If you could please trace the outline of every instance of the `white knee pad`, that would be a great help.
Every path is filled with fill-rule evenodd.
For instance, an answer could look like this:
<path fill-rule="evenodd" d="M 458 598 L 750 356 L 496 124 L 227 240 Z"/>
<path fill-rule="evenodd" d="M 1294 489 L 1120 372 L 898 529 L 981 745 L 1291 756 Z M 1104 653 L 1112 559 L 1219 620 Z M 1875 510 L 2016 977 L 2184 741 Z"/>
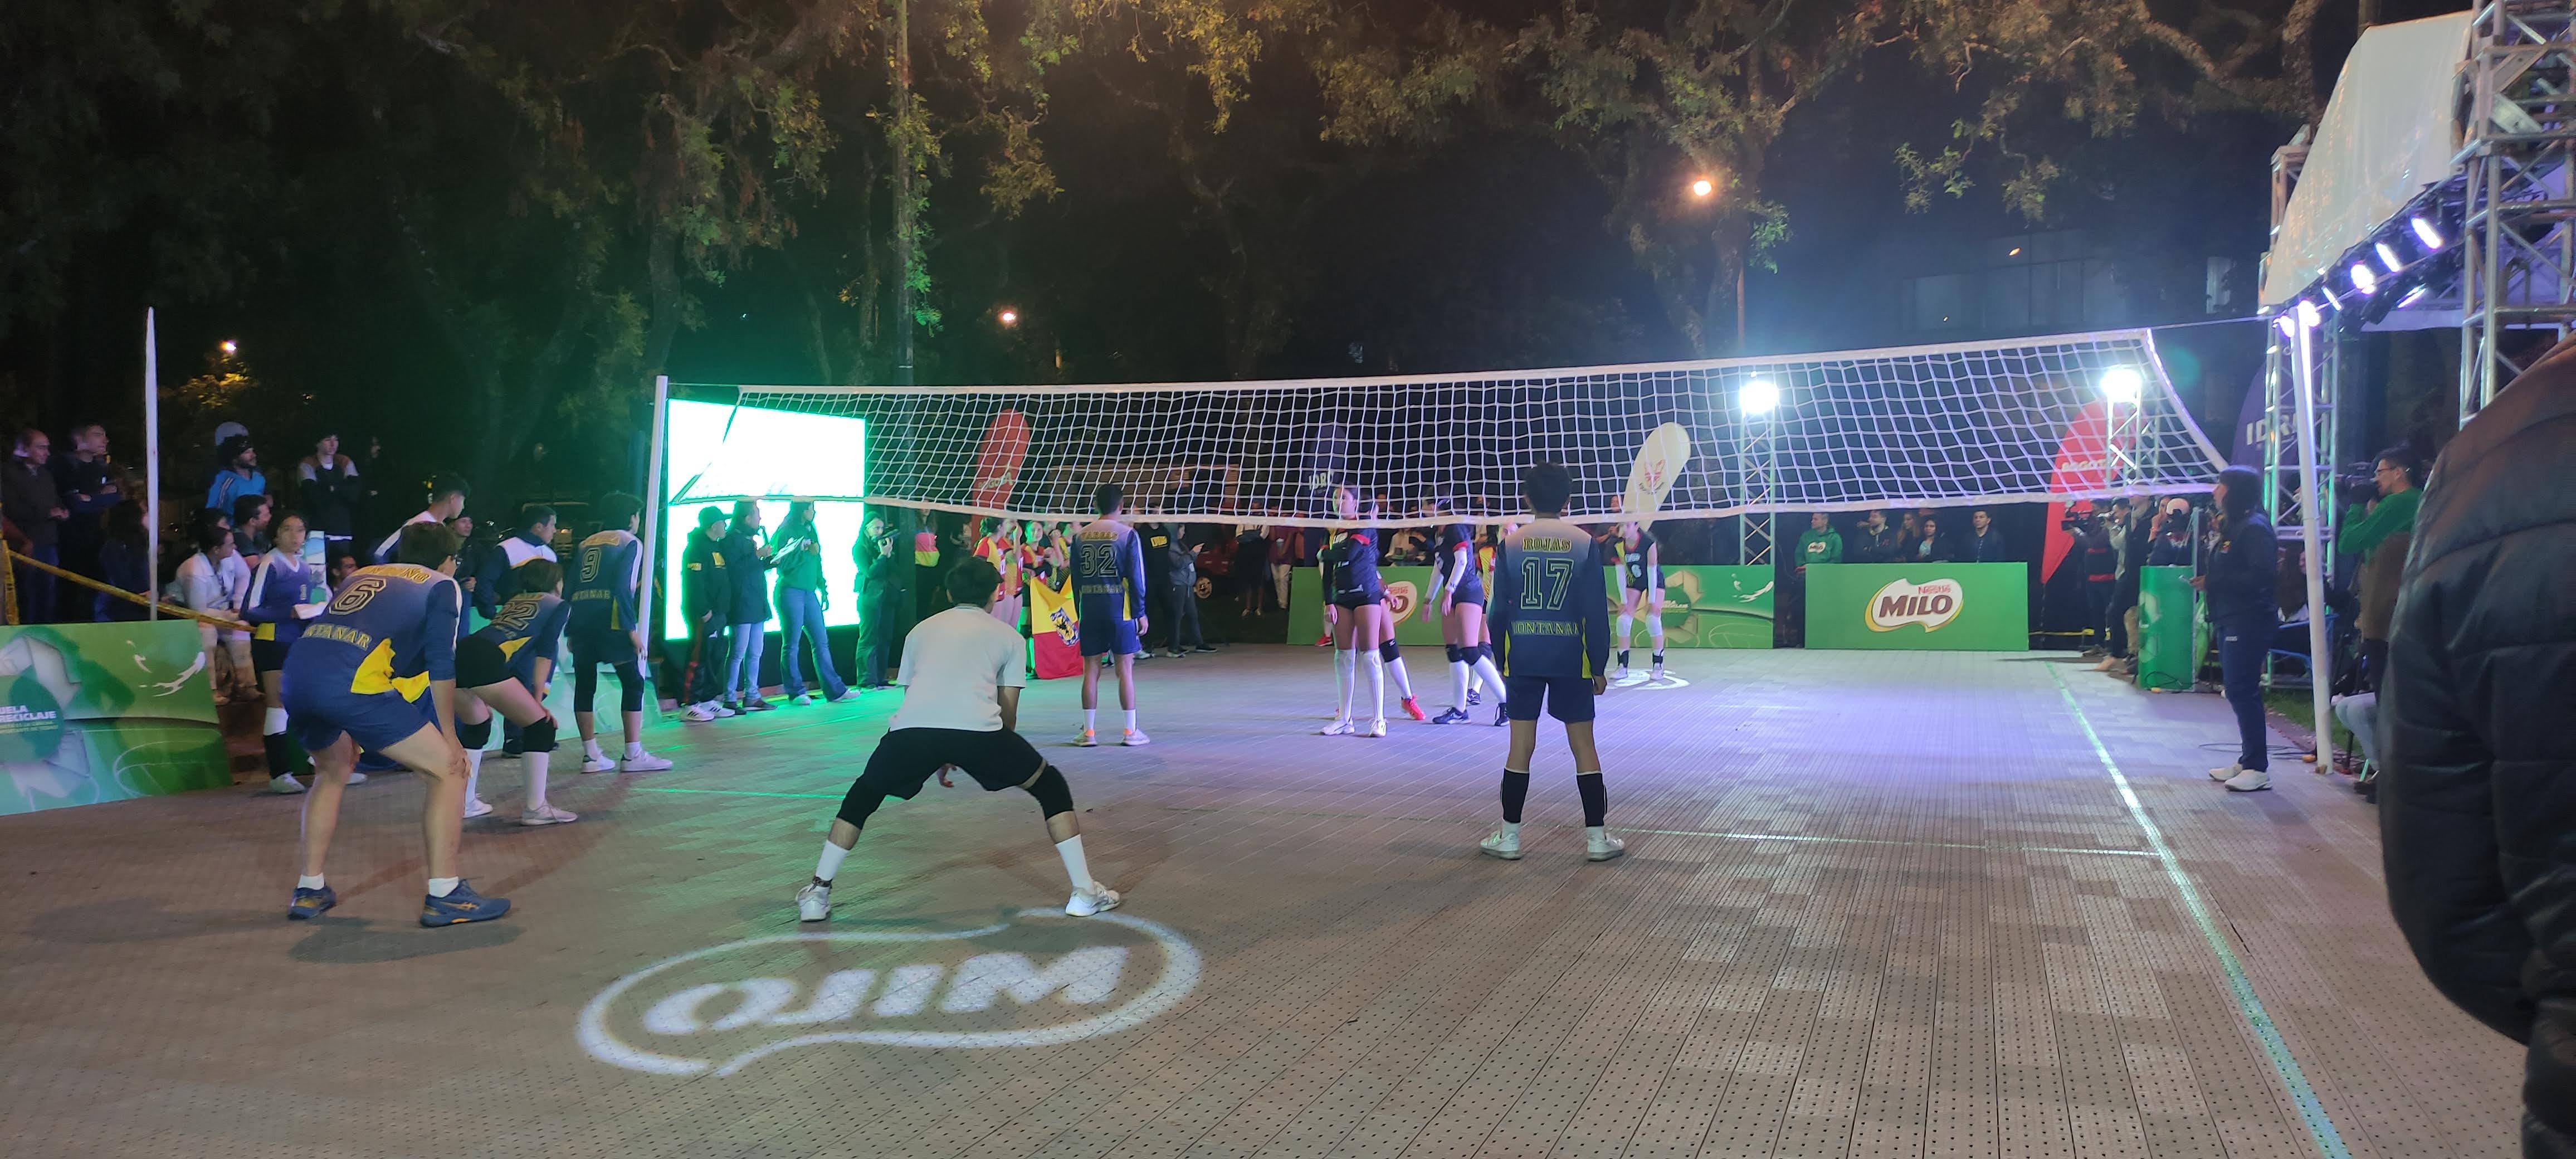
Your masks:
<path fill-rule="evenodd" d="M 287 729 L 288 715 L 285 710 L 278 708 L 268 708 L 264 710 L 262 728 L 263 735 L 275 735 L 284 733 Z"/>

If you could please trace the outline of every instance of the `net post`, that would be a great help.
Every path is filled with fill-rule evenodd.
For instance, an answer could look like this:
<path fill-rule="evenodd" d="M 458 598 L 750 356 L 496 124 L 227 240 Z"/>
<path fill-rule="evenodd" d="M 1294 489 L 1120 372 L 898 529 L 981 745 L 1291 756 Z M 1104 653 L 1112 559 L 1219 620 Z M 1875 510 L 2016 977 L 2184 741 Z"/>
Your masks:
<path fill-rule="evenodd" d="M 2298 328 L 2294 387 L 2297 391 L 2299 456 L 2306 479 L 2299 490 L 2306 598 L 2308 603 L 2311 695 L 2318 772 L 2327 771 L 2332 749 L 2330 692 L 2332 663 L 2327 634 L 2323 563 L 2320 554 L 2318 487 L 2323 474 L 2314 470 L 2317 451 L 2314 422 L 2316 373 L 2313 327 L 2302 324 Z"/>
<path fill-rule="evenodd" d="M 653 683 L 653 660 L 661 651 L 661 601 L 658 597 L 664 570 L 656 548 L 659 520 L 664 502 L 662 478 L 665 462 L 670 377 L 657 375 L 654 384 L 654 400 L 649 439 L 647 473 L 642 485 L 644 513 L 639 546 L 648 579 L 638 596 L 639 618 L 645 630 L 647 653 L 640 666 L 648 684 Z M 658 689 L 654 705 L 658 712 Z"/>
<path fill-rule="evenodd" d="M 143 342 L 143 411 L 147 483 L 145 500 L 146 518 L 147 557 L 154 569 L 156 590 L 159 558 L 161 518 L 160 503 L 161 488 L 157 394 L 157 345 L 155 337 L 155 311 L 147 306 Z M 159 619 L 158 590 L 147 608 L 147 620 Z"/>

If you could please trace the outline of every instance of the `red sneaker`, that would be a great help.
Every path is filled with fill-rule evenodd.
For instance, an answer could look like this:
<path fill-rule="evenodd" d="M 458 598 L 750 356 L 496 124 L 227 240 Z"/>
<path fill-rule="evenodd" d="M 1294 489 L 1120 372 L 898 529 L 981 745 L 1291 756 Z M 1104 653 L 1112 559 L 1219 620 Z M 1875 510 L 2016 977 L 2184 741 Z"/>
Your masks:
<path fill-rule="evenodd" d="M 1414 697 L 1403 697 L 1401 701 L 1403 709 L 1414 721 L 1421 722 L 1427 720 L 1427 716 Z"/>

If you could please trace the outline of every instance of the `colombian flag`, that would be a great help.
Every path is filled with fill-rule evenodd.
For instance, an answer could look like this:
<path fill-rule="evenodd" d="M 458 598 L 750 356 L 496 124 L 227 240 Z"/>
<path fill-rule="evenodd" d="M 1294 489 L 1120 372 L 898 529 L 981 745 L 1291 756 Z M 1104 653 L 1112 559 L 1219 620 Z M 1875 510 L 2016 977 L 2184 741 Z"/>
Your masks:
<path fill-rule="evenodd" d="M 1078 619 L 1071 595 L 1072 580 L 1068 575 L 1059 588 L 1032 581 L 1027 587 L 1030 603 L 1030 622 L 1036 672 L 1039 679 L 1051 679 L 1081 675 L 1082 665 L 1079 644 Z"/>

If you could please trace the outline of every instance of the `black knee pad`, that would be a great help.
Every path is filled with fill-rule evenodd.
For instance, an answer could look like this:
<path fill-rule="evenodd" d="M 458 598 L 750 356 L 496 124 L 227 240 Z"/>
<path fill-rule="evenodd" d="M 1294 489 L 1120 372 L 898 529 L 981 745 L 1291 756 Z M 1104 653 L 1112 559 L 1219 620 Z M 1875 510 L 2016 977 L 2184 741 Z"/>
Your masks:
<path fill-rule="evenodd" d="M 621 710 L 625 712 L 638 712 L 642 711 L 646 682 L 638 663 L 631 661 L 617 664 L 616 670 L 621 686 Z"/>
<path fill-rule="evenodd" d="M 520 746 L 522 752 L 552 752 L 557 746 L 557 726 L 552 717 L 520 728 Z"/>
<path fill-rule="evenodd" d="M 1387 663 L 1393 663 L 1400 659 L 1400 651 L 1396 642 L 1391 636 L 1377 648 L 1383 661 Z"/>
<path fill-rule="evenodd" d="M 1453 664 L 1468 662 L 1468 653 L 1470 649 L 1453 644 L 1446 646 L 1446 656 L 1448 661 Z"/>
<path fill-rule="evenodd" d="M 1041 806 L 1043 816 L 1049 817 L 1073 811 L 1074 807 L 1068 784 L 1058 769 L 1050 763 L 1041 772 L 1036 780 L 1025 787 Z"/>
<path fill-rule="evenodd" d="M 478 751 L 488 746 L 492 730 L 492 718 L 487 716 L 482 722 L 469 724 L 461 721 L 456 724 L 456 733 L 464 749 L 468 751 Z"/>

